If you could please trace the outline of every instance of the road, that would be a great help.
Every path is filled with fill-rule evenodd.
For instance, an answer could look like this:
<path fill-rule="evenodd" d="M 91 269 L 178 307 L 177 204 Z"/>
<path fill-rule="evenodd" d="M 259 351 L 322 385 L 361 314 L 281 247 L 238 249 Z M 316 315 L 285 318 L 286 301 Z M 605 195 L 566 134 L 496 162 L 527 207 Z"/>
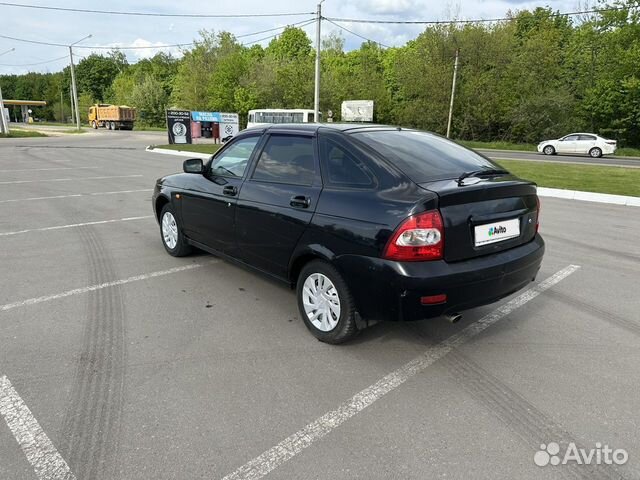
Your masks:
<path fill-rule="evenodd" d="M 534 152 L 476 149 L 476 150 L 492 159 L 498 160 L 503 159 L 511 159 L 533 161 L 558 162 L 563 163 L 573 163 L 612 166 L 640 167 L 640 158 L 615 156 L 606 156 L 599 158 L 592 158 L 588 156 L 557 155 L 549 156 Z"/>
<path fill-rule="evenodd" d="M 261 276 L 205 254 L 175 259 L 164 252 L 149 202 L 155 178 L 180 169 L 183 158 L 144 152 L 145 145 L 158 142 L 158 133 L 100 132 L 66 137 L 0 140 L 0 418 L 0 478 L 13 480 L 46 478 L 121 479 L 263 478 L 288 479 L 426 479 L 640 478 L 640 395 L 640 300 L 636 290 L 640 272 L 640 218 L 634 208 L 543 198 L 541 228 L 548 249 L 537 281 L 527 290 L 493 305 L 468 311 L 457 325 L 438 319 L 413 323 L 379 323 L 348 344 L 334 347 L 314 340 L 300 320 L 292 291 Z M 535 465 L 533 455 L 550 442 L 593 449 L 596 442 L 629 452 L 625 465 Z"/>

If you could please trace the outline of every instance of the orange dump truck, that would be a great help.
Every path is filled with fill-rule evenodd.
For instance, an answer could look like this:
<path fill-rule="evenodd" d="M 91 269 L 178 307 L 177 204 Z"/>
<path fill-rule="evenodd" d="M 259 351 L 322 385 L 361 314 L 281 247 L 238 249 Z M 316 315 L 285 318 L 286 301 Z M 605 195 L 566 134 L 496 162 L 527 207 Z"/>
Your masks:
<path fill-rule="evenodd" d="M 133 107 L 105 104 L 96 104 L 89 108 L 88 120 L 91 126 L 95 129 L 102 127 L 112 130 L 132 130 L 136 115 L 136 111 Z"/>

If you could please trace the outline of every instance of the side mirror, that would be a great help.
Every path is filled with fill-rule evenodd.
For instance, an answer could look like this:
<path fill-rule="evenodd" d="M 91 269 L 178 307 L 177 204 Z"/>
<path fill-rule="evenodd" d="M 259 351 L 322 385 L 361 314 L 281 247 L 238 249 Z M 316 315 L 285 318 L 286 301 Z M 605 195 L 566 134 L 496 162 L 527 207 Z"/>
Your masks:
<path fill-rule="evenodd" d="M 188 159 L 183 162 L 183 169 L 185 173 L 203 174 L 204 166 L 202 159 Z"/>

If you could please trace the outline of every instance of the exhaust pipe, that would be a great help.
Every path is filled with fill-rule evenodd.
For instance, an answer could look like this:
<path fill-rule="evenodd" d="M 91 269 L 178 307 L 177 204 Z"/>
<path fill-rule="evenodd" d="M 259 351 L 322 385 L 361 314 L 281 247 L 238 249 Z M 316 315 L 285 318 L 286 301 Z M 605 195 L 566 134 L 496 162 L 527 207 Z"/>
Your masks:
<path fill-rule="evenodd" d="M 450 314 L 445 314 L 444 317 L 447 321 L 453 324 L 457 323 L 462 317 L 463 316 L 459 313 L 448 313 Z"/>

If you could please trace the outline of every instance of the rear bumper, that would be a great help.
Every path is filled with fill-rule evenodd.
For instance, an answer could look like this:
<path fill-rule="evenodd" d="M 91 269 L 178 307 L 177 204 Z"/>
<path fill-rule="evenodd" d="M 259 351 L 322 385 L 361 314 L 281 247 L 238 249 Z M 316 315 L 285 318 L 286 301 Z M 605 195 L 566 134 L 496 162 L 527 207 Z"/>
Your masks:
<path fill-rule="evenodd" d="M 358 310 L 364 318 L 375 320 L 418 320 L 460 311 L 492 303 L 523 288 L 534 279 L 540 267 L 545 249 L 544 242 L 539 234 L 531 242 L 505 251 L 464 261 L 448 263 L 444 261 L 426 262 L 397 262 L 369 257 L 350 255 L 338 257 L 336 264 L 343 274 L 353 295 Z M 447 302 L 436 305 L 422 305 L 420 297 L 447 294 Z"/>

